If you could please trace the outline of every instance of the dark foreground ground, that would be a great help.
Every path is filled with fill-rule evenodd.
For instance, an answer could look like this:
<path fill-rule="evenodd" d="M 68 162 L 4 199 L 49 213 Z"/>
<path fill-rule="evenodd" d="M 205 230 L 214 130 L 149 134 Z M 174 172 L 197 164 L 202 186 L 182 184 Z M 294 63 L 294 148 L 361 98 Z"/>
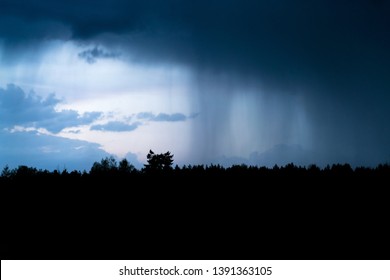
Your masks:
<path fill-rule="evenodd" d="M 337 259 L 390 259 L 390 233 L 388 229 L 390 204 L 389 200 L 390 174 L 388 165 L 372 169 L 353 170 L 344 166 L 327 170 L 314 169 L 310 170 L 291 166 L 283 169 L 251 169 L 238 167 L 231 170 L 196 171 L 191 170 L 147 173 L 140 172 L 88 174 L 63 172 L 26 173 L 0 178 L 2 220 L 1 227 L 1 259 L 8 259 Z"/>

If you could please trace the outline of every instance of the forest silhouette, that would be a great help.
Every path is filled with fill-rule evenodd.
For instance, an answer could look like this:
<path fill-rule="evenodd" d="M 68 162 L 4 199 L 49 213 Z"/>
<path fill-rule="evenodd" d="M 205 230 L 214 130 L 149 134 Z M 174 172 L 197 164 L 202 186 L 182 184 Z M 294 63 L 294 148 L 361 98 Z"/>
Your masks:
<path fill-rule="evenodd" d="M 146 163 L 142 169 L 136 169 L 126 158 L 119 161 L 112 157 L 103 158 L 100 162 L 94 162 L 89 171 L 45 170 L 24 166 L 13 169 L 6 167 L 2 170 L 0 178 L 1 208 L 4 215 L 4 233 L 0 250 L 2 259 L 105 259 L 109 256 L 116 259 L 164 259 L 169 254 L 172 259 L 200 257 L 217 259 L 234 258 L 249 250 L 254 259 L 322 258 L 326 256 L 350 259 L 372 257 L 377 248 L 386 248 L 384 240 L 388 240 L 387 228 L 388 198 L 387 192 L 390 175 L 390 165 L 382 164 L 374 168 L 362 167 L 353 168 L 348 164 L 336 164 L 322 168 L 315 165 L 297 166 L 291 163 L 284 166 L 265 167 L 236 165 L 226 168 L 220 165 L 174 165 L 173 155 L 169 152 L 159 154 L 149 151 Z M 191 240 L 184 246 L 178 241 L 179 237 Z M 359 246 L 352 237 L 359 238 Z M 231 244 L 236 244 L 233 251 Z"/>

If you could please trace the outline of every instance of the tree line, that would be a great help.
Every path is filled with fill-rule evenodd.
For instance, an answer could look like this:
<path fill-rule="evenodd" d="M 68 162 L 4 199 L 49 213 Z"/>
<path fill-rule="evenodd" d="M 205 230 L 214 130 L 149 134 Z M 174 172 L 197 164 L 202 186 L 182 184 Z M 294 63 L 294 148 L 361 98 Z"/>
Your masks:
<path fill-rule="evenodd" d="M 193 165 L 173 166 L 173 155 L 169 151 L 161 154 L 156 154 L 151 149 L 147 155 L 147 162 L 142 169 L 138 169 L 126 159 L 118 161 L 113 156 L 104 158 L 99 162 L 94 162 L 90 170 L 79 171 L 79 170 L 68 171 L 68 169 L 49 171 L 21 165 L 16 168 L 12 169 L 7 166 L 4 167 L 0 175 L 1 180 L 10 180 L 20 178 L 85 178 L 108 177 L 145 177 L 149 175 L 186 177 L 197 176 L 251 176 L 274 177 L 359 177 L 357 176 L 375 177 L 390 176 L 390 164 L 380 164 L 374 168 L 368 167 L 359 167 L 353 168 L 348 164 L 334 164 L 321 168 L 314 164 L 307 166 L 297 166 L 292 163 L 282 166 L 275 165 L 271 168 L 263 166 L 249 166 L 244 164 L 227 167 L 218 164 L 202 165 Z"/>

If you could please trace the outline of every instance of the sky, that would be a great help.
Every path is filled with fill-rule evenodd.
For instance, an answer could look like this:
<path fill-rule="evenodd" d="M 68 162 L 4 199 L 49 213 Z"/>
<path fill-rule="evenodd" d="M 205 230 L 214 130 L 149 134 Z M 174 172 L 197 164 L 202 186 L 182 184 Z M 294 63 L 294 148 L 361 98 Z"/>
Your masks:
<path fill-rule="evenodd" d="M 112 155 L 119 159 L 128 158 L 136 167 L 142 167 L 150 148 L 157 153 L 171 151 L 177 164 L 247 164 L 265 166 L 282 165 L 292 162 L 302 165 L 317 164 L 349 163 L 355 166 L 372 166 L 390 161 L 390 0 L 324 1 L 288 0 L 206 0 L 191 1 L 185 0 L 93 0 L 0 0 L 0 167 L 26 165 L 49 169 L 90 169 L 93 162 Z"/>

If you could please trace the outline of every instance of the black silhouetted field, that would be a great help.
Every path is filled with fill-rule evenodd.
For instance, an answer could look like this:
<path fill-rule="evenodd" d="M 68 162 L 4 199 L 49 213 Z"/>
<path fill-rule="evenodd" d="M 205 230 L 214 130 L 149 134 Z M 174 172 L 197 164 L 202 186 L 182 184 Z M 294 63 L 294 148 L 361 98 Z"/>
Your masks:
<path fill-rule="evenodd" d="M 2 220 L 2 259 L 151 259 L 219 259 L 234 258 L 277 259 L 345 259 L 362 259 L 378 258 L 378 252 L 388 252 L 389 244 L 387 222 L 390 166 L 386 164 L 371 168 L 352 168 L 347 164 L 339 164 L 321 168 L 316 166 L 300 167 L 292 164 L 270 168 L 240 165 L 224 168 L 218 165 L 173 167 L 173 156 L 169 153 L 157 155 L 151 152 L 148 156 L 148 162 L 142 170 L 138 170 L 125 160 L 118 162 L 109 157 L 94 163 L 89 172 L 71 171 L 48 171 L 22 166 L 15 169 L 3 168 L 0 181 Z"/>

